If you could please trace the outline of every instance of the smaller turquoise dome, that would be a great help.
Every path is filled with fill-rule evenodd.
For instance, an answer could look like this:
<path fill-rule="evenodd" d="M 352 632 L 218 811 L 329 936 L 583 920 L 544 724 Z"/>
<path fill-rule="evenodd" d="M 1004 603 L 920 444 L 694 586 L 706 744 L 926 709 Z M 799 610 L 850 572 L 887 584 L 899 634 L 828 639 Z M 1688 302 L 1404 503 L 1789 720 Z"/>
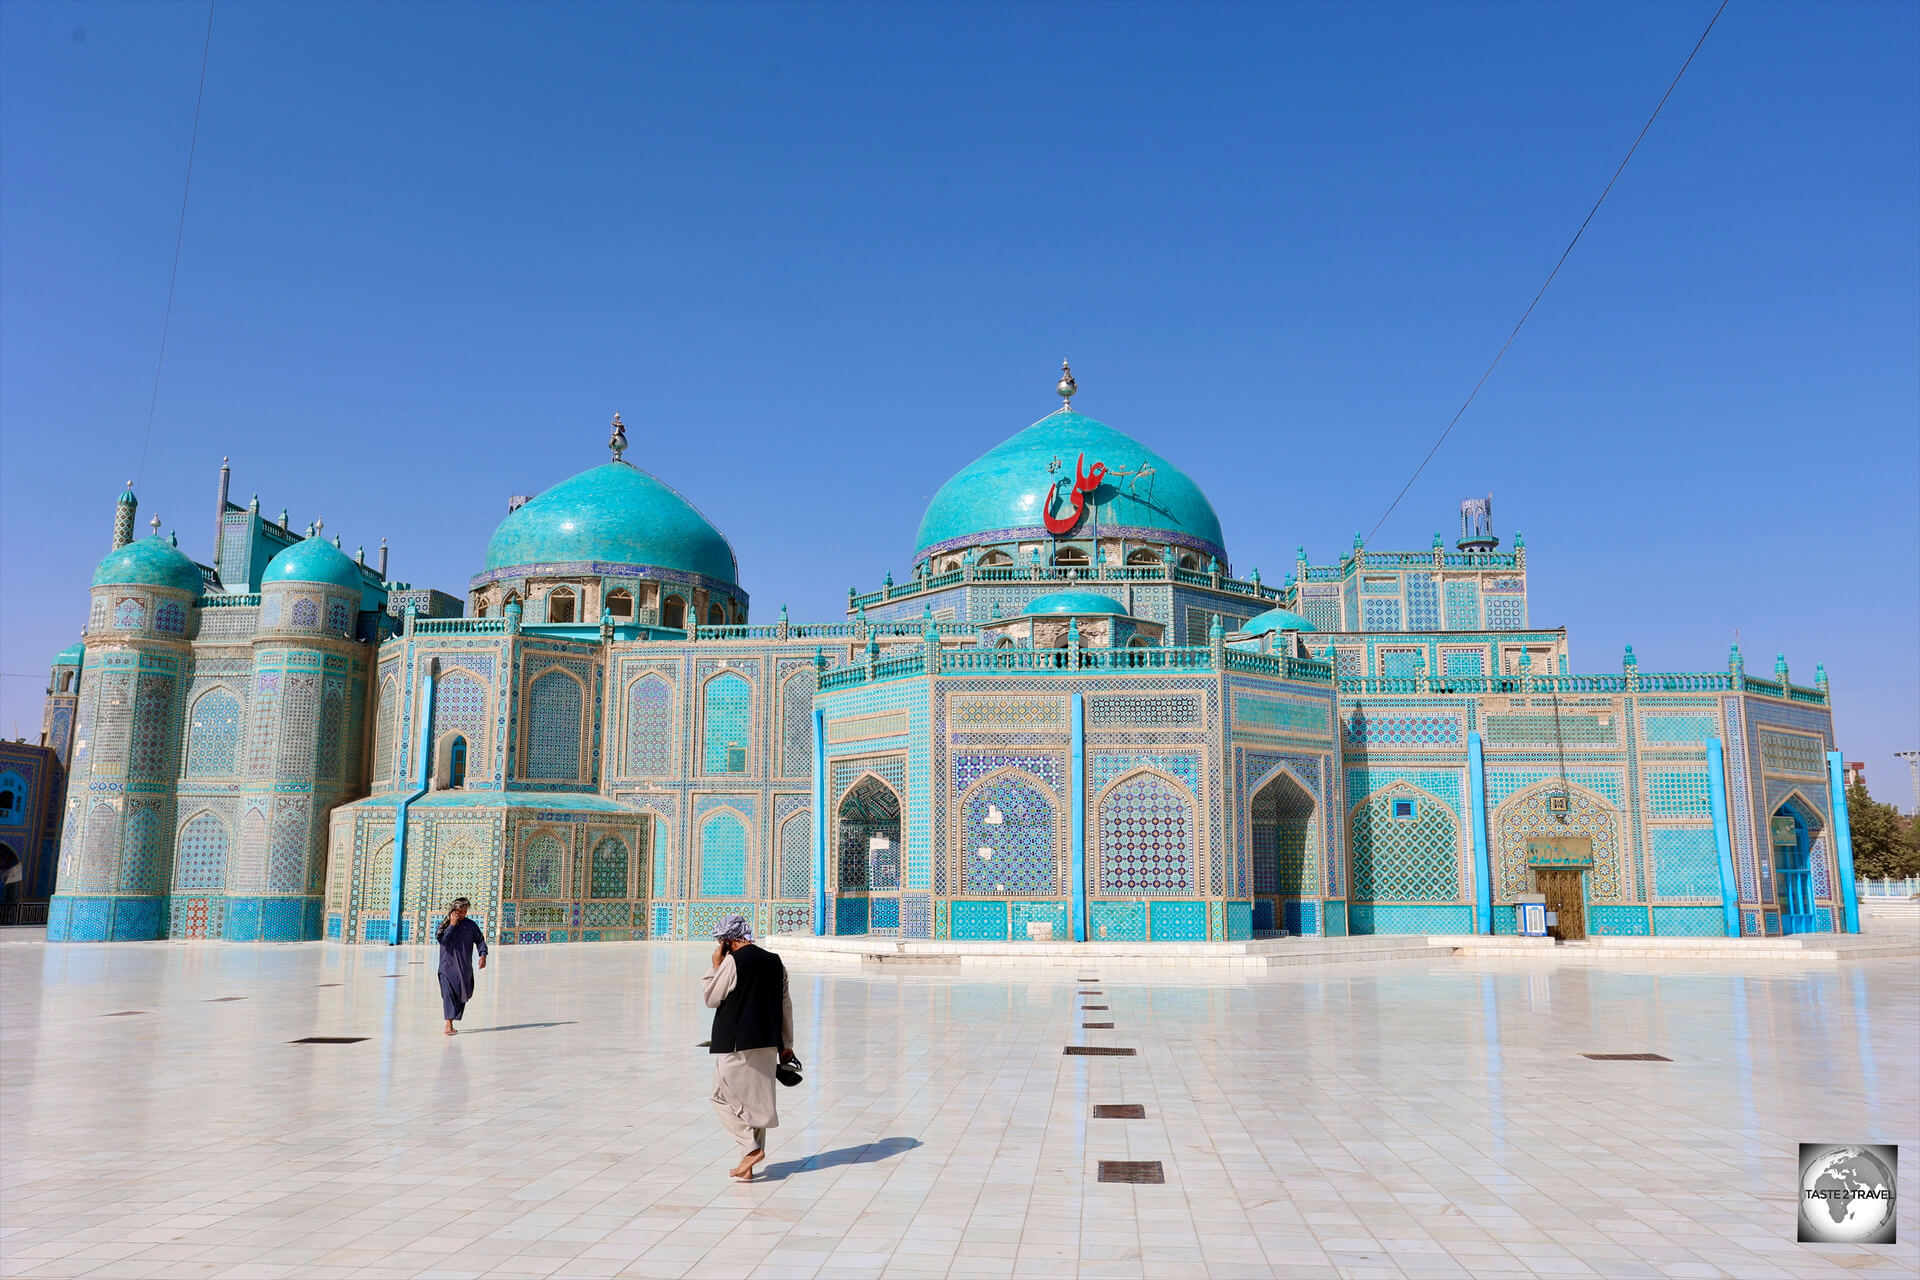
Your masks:
<path fill-rule="evenodd" d="M 165 539 L 157 535 L 136 541 L 111 551 L 100 563 L 92 579 L 93 586 L 134 585 L 170 588 L 198 595 L 203 590 L 204 580 L 201 568 Z"/>
<path fill-rule="evenodd" d="M 497 528 L 488 544 L 485 571 L 497 578 L 501 569 L 553 572 L 553 566 L 587 565 L 645 569 L 660 568 L 695 573 L 729 584 L 737 584 L 737 562 L 729 541 L 685 497 L 650 473 L 622 460 L 600 465 L 558 483 L 510 513 Z"/>
<path fill-rule="evenodd" d="M 70 665 L 77 666 L 82 664 L 84 657 L 84 642 L 76 642 L 59 652 L 52 661 L 52 665 Z"/>
<path fill-rule="evenodd" d="M 288 547 L 273 558 L 263 574 L 263 585 L 285 582 L 318 583 L 358 592 L 362 590 L 364 579 L 361 568 L 337 548 L 316 534 Z"/>
<path fill-rule="evenodd" d="M 1290 631 L 1309 632 L 1317 630 L 1316 625 L 1296 613 L 1283 609 L 1276 608 L 1256 616 L 1238 629 L 1241 633 L 1257 635 L 1269 633 Z"/>
<path fill-rule="evenodd" d="M 1046 594 L 1033 599 L 1023 611 L 1022 616 L 1049 615 L 1108 615 L 1127 616 L 1127 611 L 1121 604 L 1109 597 L 1098 593 L 1069 591 Z"/>

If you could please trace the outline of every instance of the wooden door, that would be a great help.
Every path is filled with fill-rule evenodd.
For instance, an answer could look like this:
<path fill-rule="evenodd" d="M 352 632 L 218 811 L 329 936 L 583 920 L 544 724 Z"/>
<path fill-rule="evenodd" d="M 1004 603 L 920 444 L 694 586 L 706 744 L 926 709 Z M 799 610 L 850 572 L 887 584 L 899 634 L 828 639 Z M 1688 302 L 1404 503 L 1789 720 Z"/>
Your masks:
<path fill-rule="evenodd" d="M 1586 936 L 1583 899 L 1582 872 L 1575 869 L 1557 869 L 1537 868 L 1534 872 L 1537 890 L 1545 897 L 1545 910 L 1557 916 L 1557 922 L 1548 927 L 1548 935 L 1563 941 L 1583 940 Z"/>

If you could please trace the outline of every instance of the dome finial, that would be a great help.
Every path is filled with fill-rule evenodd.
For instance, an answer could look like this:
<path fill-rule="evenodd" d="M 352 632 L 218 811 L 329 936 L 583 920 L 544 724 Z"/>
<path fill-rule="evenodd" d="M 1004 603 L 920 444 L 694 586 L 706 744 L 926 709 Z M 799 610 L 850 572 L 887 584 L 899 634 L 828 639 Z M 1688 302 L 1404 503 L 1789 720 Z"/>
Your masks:
<path fill-rule="evenodd" d="M 613 416 L 611 425 L 612 431 L 608 444 L 614 462 L 623 461 L 622 456 L 628 445 L 626 433 L 620 414 L 616 412 Z"/>
<path fill-rule="evenodd" d="M 1071 371 L 1069 362 L 1063 359 L 1062 366 L 1062 376 L 1056 387 L 1056 392 L 1063 400 L 1062 410 L 1071 410 L 1071 397 L 1077 392 L 1077 385 Z"/>
<path fill-rule="evenodd" d="M 156 538 L 160 536 L 161 519 L 156 513 L 149 522 L 152 534 Z"/>

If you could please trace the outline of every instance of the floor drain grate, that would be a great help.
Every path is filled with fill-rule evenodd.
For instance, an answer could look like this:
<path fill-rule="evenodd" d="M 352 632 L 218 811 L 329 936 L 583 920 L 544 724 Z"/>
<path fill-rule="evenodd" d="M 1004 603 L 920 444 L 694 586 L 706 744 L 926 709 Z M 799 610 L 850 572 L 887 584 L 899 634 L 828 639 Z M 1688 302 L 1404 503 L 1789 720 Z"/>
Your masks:
<path fill-rule="evenodd" d="M 1107 1011 L 1111 1006 L 1103 1005 L 1095 1005 L 1089 1004 L 1082 1006 L 1082 1011 Z"/>
<path fill-rule="evenodd" d="M 1165 1180 L 1162 1161 L 1103 1161 L 1098 1162 L 1098 1181 L 1104 1183 L 1147 1184 L 1164 1184 Z"/>
<path fill-rule="evenodd" d="M 1113 1022 L 1088 1022 L 1082 1024 L 1083 1029 L 1113 1029 L 1115 1025 Z"/>
<path fill-rule="evenodd" d="M 1063 1049 L 1064 1056 L 1135 1056 L 1138 1051 L 1133 1048 L 1124 1048 L 1101 1046 L 1068 1046 Z"/>
<path fill-rule="evenodd" d="M 1102 990 L 1081 990 L 1076 993 L 1082 996 L 1100 996 L 1105 994 Z"/>
<path fill-rule="evenodd" d="M 211 998 L 202 1002 L 232 1002 L 245 1000 L 248 997 L 231 996 L 223 997 Z"/>
<path fill-rule="evenodd" d="M 1673 1060 L 1662 1055 L 1651 1053 L 1590 1053 L 1581 1055 L 1589 1060 L 1606 1061 L 1646 1061 L 1669 1062 Z"/>
<path fill-rule="evenodd" d="M 149 1012 L 141 1010 L 125 1010 L 101 1015 L 111 1017 L 126 1016 L 143 1015 Z"/>
<path fill-rule="evenodd" d="M 290 1044 L 343 1044 L 360 1043 L 369 1037 L 321 1036 L 313 1036 L 290 1041 Z"/>
<path fill-rule="evenodd" d="M 1093 1118 L 1118 1119 L 1145 1119 L 1144 1104 L 1098 1104 L 1093 1109 Z"/>
<path fill-rule="evenodd" d="M 316 985 L 321 988 L 338 987 L 344 984 L 337 982 L 330 982 Z"/>

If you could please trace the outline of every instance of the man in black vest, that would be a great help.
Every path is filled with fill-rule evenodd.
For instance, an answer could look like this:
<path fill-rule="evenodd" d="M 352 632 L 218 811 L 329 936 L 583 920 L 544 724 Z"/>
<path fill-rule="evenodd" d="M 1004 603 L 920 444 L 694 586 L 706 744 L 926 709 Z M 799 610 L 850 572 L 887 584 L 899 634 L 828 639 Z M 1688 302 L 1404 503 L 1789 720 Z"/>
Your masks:
<path fill-rule="evenodd" d="M 729 1174 L 737 1180 L 751 1180 L 755 1166 L 765 1159 L 766 1128 L 778 1126 L 774 1072 L 779 1062 L 792 1057 L 792 1010 L 784 964 L 777 955 L 754 945 L 751 926 L 745 918 L 734 914 L 715 933 L 717 944 L 709 974 L 702 980 L 705 1006 L 716 1010 L 709 1051 L 717 1057 L 713 1104 L 724 1128 L 737 1141 L 742 1155 Z"/>

